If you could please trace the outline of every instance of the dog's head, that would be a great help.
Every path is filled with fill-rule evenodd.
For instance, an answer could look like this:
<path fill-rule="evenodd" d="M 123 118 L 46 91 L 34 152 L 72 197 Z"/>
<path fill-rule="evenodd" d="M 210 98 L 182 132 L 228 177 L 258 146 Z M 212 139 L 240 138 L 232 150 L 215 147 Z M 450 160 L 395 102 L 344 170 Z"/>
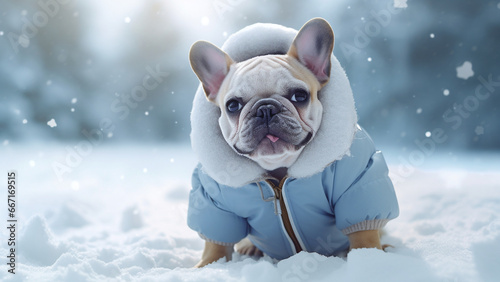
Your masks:
<path fill-rule="evenodd" d="M 291 166 L 304 148 L 314 137 L 321 123 L 323 108 L 318 98 L 318 91 L 330 80 L 330 58 L 333 48 L 334 36 L 330 26 L 324 19 L 312 19 L 303 26 L 295 38 L 286 55 L 267 55 L 255 57 L 242 62 L 236 63 L 224 52 L 210 43 L 203 41 L 196 42 L 192 47 L 190 53 L 191 66 L 201 82 L 208 100 L 216 104 L 220 109 L 219 125 L 225 140 L 237 153 L 253 160 L 266 170 L 273 170 L 277 168 Z"/>

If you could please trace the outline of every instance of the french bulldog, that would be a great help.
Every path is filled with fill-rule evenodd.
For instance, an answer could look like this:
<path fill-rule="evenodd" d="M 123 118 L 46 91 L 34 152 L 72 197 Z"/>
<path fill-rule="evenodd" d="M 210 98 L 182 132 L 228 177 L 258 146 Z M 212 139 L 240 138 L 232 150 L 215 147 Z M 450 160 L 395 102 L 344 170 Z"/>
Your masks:
<path fill-rule="evenodd" d="M 267 55 L 259 56 L 237 63 L 233 61 L 229 55 L 211 43 L 204 41 L 198 41 L 191 48 L 189 57 L 192 68 L 199 79 L 208 100 L 220 108 L 219 126 L 225 141 L 236 153 L 250 159 L 266 170 L 273 177 L 279 181 L 287 175 L 287 170 L 297 159 L 303 150 L 314 138 L 322 121 L 323 107 L 318 97 L 318 91 L 330 81 L 331 57 L 334 44 L 334 34 L 331 27 L 324 19 L 316 18 L 307 22 L 299 31 L 285 55 Z M 381 248 L 378 229 L 351 233 L 348 237 L 352 248 Z M 230 259 L 233 247 L 219 245 L 207 241 L 201 260 L 195 267 L 201 267 L 225 256 Z M 248 254 L 254 254 L 259 252 L 247 239 L 239 251 Z"/>

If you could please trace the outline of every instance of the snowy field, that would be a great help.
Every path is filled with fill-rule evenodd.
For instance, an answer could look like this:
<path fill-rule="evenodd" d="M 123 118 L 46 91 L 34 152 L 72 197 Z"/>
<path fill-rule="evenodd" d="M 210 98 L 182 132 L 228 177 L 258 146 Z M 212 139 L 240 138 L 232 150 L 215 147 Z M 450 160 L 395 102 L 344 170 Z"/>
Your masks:
<path fill-rule="evenodd" d="M 16 255 L 15 275 L 10 274 L 6 263 L 8 230 L 1 227 L 0 253 L 3 258 L 0 270 L 0 281 L 500 281 L 500 155 L 482 154 L 431 158 L 396 185 L 401 211 L 400 217 L 389 224 L 381 241 L 394 246 L 385 252 L 369 249 L 353 250 L 347 258 L 327 257 L 304 252 L 278 263 L 267 258 L 255 259 L 236 255 L 235 260 L 228 263 L 218 262 L 201 269 L 191 268 L 201 256 L 203 241 L 186 226 L 187 199 L 190 187 L 190 173 L 196 162 L 189 148 L 176 146 L 106 146 L 96 147 L 81 159 L 74 159 L 69 171 L 63 174 L 60 183 L 52 167 L 54 162 L 65 164 L 68 153 L 64 145 L 38 146 L 3 145 L 0 149 L 2 221 L 7 225 L 7 171 L 13 169 L 18 171 Z M 392 171 L 398 171 L 397 155 L 386 154 Z"/>

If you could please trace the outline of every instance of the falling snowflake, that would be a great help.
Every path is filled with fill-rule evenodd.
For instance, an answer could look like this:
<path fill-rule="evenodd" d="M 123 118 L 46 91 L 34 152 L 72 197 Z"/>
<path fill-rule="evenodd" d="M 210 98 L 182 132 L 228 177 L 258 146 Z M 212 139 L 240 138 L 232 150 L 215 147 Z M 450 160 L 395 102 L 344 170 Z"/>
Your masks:
<path fill-rule="evenodd" d="M 451 92 L 447 89 L 444 89 L 443 94 L 444 96 L 448 96 L 450 93 Z"/>
<path fill-rule="evenodd" d="M 426 137 L 431 137 L 431 132 L 429 131 L 428 130 L 425 134 Z"/>
<path fill-rule="evenodd" d="M 124 20 L 125 23 L 130 23 L 131 22 L 131 18 L 129 17 L 125 17 Z"/>
<path fill-rule="evenodd" d="M 71 103 L 73 104 L 77 103 L 77 98 L 72 98 Z"/>
<path fill-rule="evenodd" d="M 55 120 L 53 119 L 52 119 L 48 121 L 47 124 L 48 125 L 52 128 L 57 126 L 57 124 Z"/>
<path fill-rule="evenodd" d="M 397 8 L 405 8 L 409 7 L 407 5 L 407 0 L 394 0 L 394 7 Z"/>
<path fill-rule="evenodd" d="M 431 33 L 430 36 L 430 38 L 435 38 L 435 37 L 434 33 Z"/>
<path fill-rule="evenodd" d="M 418 108 L 416 111 L 417 114 L 421 114 L 423 110 L 421 109 L 423 108 Z"/>
<path fill-rule="evenodd" d="M 472 63 L 468 61 L 465 61 L 462 65 L 456 68 L 457 73 L 457 77 L 462 79 L 466 80 L 474 75 L 474 73 L 472 69 Z"/>
<path fill-rule="evenodd" d="M 209 25 L 210 21 L 208 17 L 204 16 L 206 17 L 202 17 L 201 19 L 201 23 L 204 27 L 205 26 Z"/>

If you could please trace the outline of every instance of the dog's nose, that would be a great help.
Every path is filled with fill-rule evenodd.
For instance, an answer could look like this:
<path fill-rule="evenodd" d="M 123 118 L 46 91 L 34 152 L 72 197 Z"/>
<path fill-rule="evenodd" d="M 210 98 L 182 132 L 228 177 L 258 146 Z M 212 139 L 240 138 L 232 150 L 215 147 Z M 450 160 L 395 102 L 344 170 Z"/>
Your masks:
<path fill-rule="evenodd" d="M 264 104 L 258 107 L 257 109 L 256 116 L 263 119 L 263 121 L 268 122 L 272 119 L 271 118 L 280 112 L 280 107 L 276 106 L 278 105 L 273 104 L 269 103 L 271 104 Z"/>

